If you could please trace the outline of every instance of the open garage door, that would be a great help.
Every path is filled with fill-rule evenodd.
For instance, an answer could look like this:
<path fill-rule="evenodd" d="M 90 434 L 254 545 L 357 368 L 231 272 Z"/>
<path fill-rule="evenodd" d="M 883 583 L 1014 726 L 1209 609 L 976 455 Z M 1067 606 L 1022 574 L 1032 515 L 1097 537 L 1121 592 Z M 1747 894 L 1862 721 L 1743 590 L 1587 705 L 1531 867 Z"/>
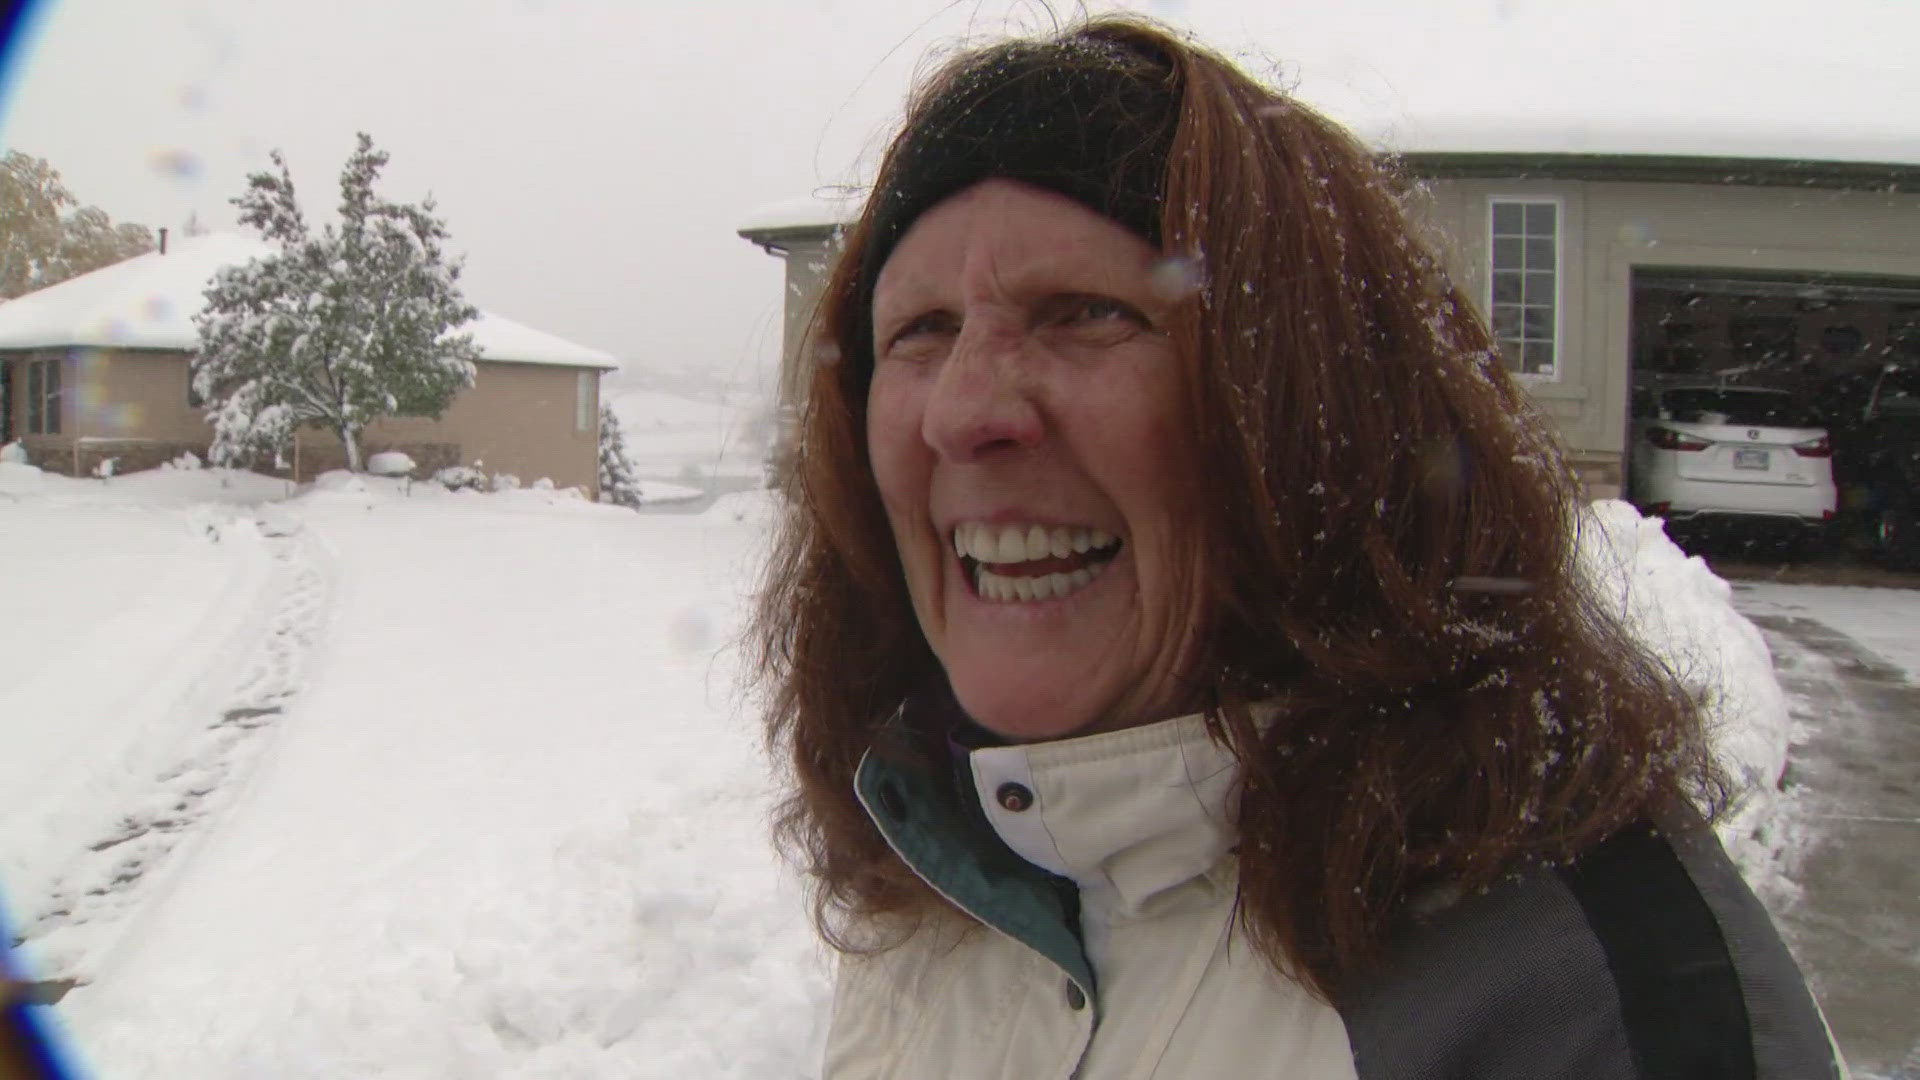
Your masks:
<path fill-rule="evenodd" d="M 1631 356 L 1635 388 L 1684 381 L 1722 381 L 1784 389 L 1810 398 L 1832 377 L 1891 361 L 1920 362 L 1920 279 L 1767 273 L 1709 268 L 1681 269 L 1636 269 L 1633 275 Z"/>
<path fill-rule="evenodd" d="M 1823 429 L 1829 439 L 1841 529 L 1852 536 L 1909 527 L 1920 496 L 1901 461 L 1920 463 L 1920 437 L 1911 421 L 1920 411 L 1901 403 L 1920 380 L 1920 279 L 1767 272 L 1716 268 L 1646 268 L 1633 273 L 1630 352 L 1633 401 L 1629 413 L 1628 491 L 1647 492 L 1655 450 L 1674 451 L 1691 461 L 1697 436 L 1666 430 L 1683 427 L 1655 417 L 1680 418 L 1662 405 L 1689 388 L 1743 389 L 1767 411 L 1792 420 L 1769 425 L 1757 417 L 1729 421 L 1760 446 L 1766 428 Z M 1783 459 L 1811 477 L 1823 462 Z M 1712 451 L 1740 452 L 1711 439 Z M 1784 452 L 1774 449 L 1766 457 L 1777 464 Z M 1736 479 L 1760 482 L 1758 471 Z M 1777 392 L 1771 405 L 1760 390 Z M 1674 446 L 1642 446 L 1663 439 Z"/>

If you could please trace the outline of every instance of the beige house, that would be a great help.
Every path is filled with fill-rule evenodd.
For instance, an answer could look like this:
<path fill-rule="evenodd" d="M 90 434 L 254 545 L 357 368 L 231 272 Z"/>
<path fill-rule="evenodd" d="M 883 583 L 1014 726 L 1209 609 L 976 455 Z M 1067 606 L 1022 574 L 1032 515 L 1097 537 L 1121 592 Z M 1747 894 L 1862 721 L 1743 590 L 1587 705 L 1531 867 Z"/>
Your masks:
<path fill-rule="evenodd" d="M 206 415 L 190 388 L 189 361 L 198 337 L 190 319 L 202 304 L 202 292 L 217 269 L 249 260 L 271 249 L 261 242 L 238 236 L 207 236 L 122 262 L 0 305 L 0 443 L 19 441 L 34 464 L 51 471 L 86 476 L 108 458 L 117 473 L 150 468 L 190 451 L 204 457 L 212 437 Z M 479 465 L 487 471 L 596 492 L 600 376 L 618 365 L 603 354 L 485 312 L 467 327 L 482 353 L 473 387 L 459 393 L 441 418 L 392 417 L 371 423 L 362 437 L 363 453 L 400 450 L 413 458 L 421 476 L 450 465 Z M 345 465 L 344 449 L 330 432 L 303 430 L 287 453 L 285 473 L 302 480 Z"/>
<path fill-rule="evenodd" d="M 1555 422 L 1596 498 L 1622 492 L 1630 396 L 1635 387 L 1671 381 L 1735 380 L 1811 394 L 1822 381 L 1849 368 L 1920 356 L 1920 146 L 1768 146 L 1710 137 L 1665 140 L 1633 132 L 1600 135 L 1576 127 L 1550 131 L 1457 132 L 1388 142 L 1410 182 L 1406 198 L 1457 283 L 1490 317 L 1507 361 Z M 857 210 L 857 203 L 816 200 L 768 207 L 738 229 L 741 236 L 786 259 L 787 330 L 783 393 L 797 394 L 801 332 L 821 288 L 835 230 Z"/>

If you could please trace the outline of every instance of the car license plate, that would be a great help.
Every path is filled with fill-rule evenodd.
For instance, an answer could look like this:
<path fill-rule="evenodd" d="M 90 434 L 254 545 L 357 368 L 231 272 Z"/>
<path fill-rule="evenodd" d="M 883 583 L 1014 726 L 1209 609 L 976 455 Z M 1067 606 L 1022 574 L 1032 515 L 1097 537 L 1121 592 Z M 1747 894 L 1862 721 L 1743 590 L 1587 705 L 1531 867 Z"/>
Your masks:
<path fill-rule="evenodd" d="M 1734 465 L 1735 469 L 1766 471 L 1770 465 L 1770 451 L 1758 449 L 1741 449 L 1734 452 Z"/>

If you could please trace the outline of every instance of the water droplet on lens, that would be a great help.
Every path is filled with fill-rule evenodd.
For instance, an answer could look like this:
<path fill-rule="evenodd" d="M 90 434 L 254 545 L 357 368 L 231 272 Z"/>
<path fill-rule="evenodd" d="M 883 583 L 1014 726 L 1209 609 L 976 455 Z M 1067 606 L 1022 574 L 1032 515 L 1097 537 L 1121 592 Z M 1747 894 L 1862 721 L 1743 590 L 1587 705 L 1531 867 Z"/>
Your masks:
<path fill-rule="evenodd" d="M 692 654 L 704 653 L 710 649 L 714 640 L 713 625 L 711 620 L 703 610 L 689 608 L 681 611 L 674 617 L 668 628 L 668 640 L 671 647 L 680 652 Z"/>
<path fill-rule="evenodd" d="M 149 160 L 155 171 L 178 180 L 193 180 L 198 178 L 202 170 L 202 163 L 198 156 L 184 149 L 170 148 L 155 151 Z"/>
<path fill-rule="evenodd" d="M 1204 284 L 1204 275 L 1197 260 L 1180 256 L 1168 256 L 1157 261 L 1150 269 L 1151 285 L 1156 295 L 1164 301 L 1175 302 L 1189 298 L 1200 292 Z"/>

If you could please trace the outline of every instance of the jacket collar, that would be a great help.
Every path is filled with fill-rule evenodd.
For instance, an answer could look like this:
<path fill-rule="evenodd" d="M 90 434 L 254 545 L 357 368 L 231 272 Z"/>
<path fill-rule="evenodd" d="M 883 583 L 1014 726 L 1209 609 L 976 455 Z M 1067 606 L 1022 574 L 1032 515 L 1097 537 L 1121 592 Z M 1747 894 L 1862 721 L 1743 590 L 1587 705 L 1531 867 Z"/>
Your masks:
<path fill-rule="evenodd" d="M 968 756 L 969 771 L 988 824 L 1013 852 L 1035 866 L 1075 882 L 1087 909 L 1122 919 L 1147 914 L 1158 898 L 1217 867 L 1236 841 L 1231 806 L 1238 771 L 1233 756 L 1211 738 L 1200 713 L 1134 728 L 1050 742 L 974 749 Z"/>

